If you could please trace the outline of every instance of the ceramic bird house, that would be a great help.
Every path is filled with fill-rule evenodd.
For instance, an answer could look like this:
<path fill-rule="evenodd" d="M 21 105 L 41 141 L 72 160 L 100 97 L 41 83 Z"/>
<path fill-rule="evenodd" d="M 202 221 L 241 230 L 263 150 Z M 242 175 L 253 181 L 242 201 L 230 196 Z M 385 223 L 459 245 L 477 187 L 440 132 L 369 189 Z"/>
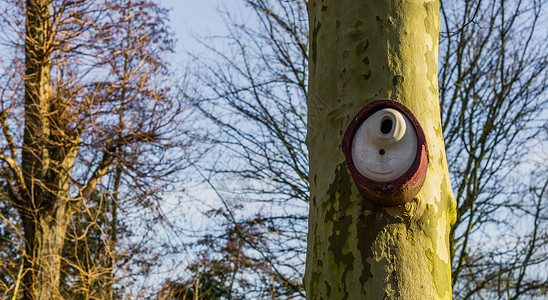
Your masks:
<path fill-rule="evenodd" d="M 424 133 L 419 123 L 410 110 L 397 101 L 383 99 L 372 102 L 359 111 L 348 127 L 343 139 L 342 146 L 350 173 L 360 192 L 366 200 L 381 206 L 396 206 L 404 204 L 414 198 L 421 188 L 425 180 L 428 163 L 428 149 Z"/>

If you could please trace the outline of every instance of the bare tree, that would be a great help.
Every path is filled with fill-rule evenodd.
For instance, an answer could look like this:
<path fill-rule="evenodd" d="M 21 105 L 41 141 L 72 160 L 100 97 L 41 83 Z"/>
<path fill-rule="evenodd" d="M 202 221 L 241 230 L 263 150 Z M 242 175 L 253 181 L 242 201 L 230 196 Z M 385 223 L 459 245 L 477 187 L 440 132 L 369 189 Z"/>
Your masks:
<path fill-rule="evenodd" d="M 440 70 L 439 74 L 441 115 L 453 189 L 458 203 L 458 218 L 450 237 L 452 247 L 454 298 L 473 298 L 488 294 L 503 298 L 545 295 L 546 273 L 536 271 L 545 269 L 546 246 L 545 242 L 546 212 L 542 190 L 543 182 L 538 182 L 525 165 L 537 148 L 534 140 L 547 138 L 536 134 L 542 129 L 542 115 L 546 110 L 547 65 L 546 40 L 542 30 L 543 1 L 529 0 L 511 2 L 498 0 L 480 1 L 449 0 L 441 2 Z M 226 48 L 205 43 L 216 56 L 209 62 L 202 61 L 200 79 L 206 86 L 195 95 L 196 103 L 216 127 L 211 136 L 213 143 L 219 147 L 206 168 L 237 183 L 231 194 L 237 197 L 224 197 L 223 213 L 230 227 L 249 219 L 250 213 L 244 214 L 242 207 L 260 212 L 262 217 L 277 220 L 277 227 L 264 237 L 272 241 L 269 248 L 259 249 L 250 247 L 246 250 L 272 254 L 280 260 L 267 260 L 290 282 L 299 282 L 303 271 L 304 237 L 306 233 L 306 209 L 309 195 L 308 154 L 305 145 L 307 63 L 308 59 L 306 1 L 247 0 L 242 2 L 249 10 L 251 16 L 243 19 L 232 13 L 225 14 L 229 34 L 218 39 Z M 222 190 L 222 179 L 207 178 L 215 187 Z M 279 245 L 291 245 L 292 256 L 286 251 L 275 251 Z M 302 295 L 302 287 L 295 286 L 295 295 Z M 323 107 L 307 114 L 323 114 Z"/>
<path fill-rule="evenodd" d="M 305 144 L 306 130 L 306 70 L 307 60 L 306 5 L 304 1 L 283 2 L 261 1 L 246 1 L 253 14 L 253 26 L 243 26 L 229 14 L 225 15 L 230 35 L 225 38 L 233 46 L 229 49 L 208 48 L 216 54 L 215 60 L 203 65 L 208 72 L 199 74 L 203 86 L 201 97 L 193 97 L 196 105 L 211 122 L 216 133 L 211 135 L 211 142 L 219 146 L 204 161 L 212 162 L 204 169 L 211 172 L 213 176 L 205 178 L 218 192 L 224 204 L 221 212 L 207 214 L 215 219 L 222 218 L 228 229 L 216 236 L 224 241 L 230 228 L 241 228 L 236 233 L 245 244 L 241 255 L 262 259 L 269 267 L 254 270 L 257 286 L 244 287 L 242 291 L 269 291 L 272 287 L 272 281 L 257 278 L 276 278 L 283 282 L 283 288 L 275 290 L 273 297 L 305 296 L 300 283 L 304 269 L 308 193 L 308 158 Z M 253 243 L 257 239 L 266 241 L 259 244 Z M 255 227 L 244 226 L 255 222 Z"/>
<path fill-rule="evenodd" d="M 92 217 L 94 193 L 108 192 L 112 196 L 106 198 L 111 215 L 107 223 L 109 230 L 102 238 L 115 244 L 117 233 L 116 209 L 124 202 L 142 208 L 157 210 L 159 194 L 174 177 L 174 172 L 184 167 L 187 130 L 182 127 L 183 107 L 166 80 L 168 73 L 165 55 L 171 51 L 173 45 L 166 23 L 166 11 L 153 2 L 145 0 L 63 1 L 29 0 L 3 5 L 2 22 L 8 29 L 3 37 L 3 51 L 12 54 L 3 62 L 1 110 L 1 122 L 3 134 L 1 158 L 4 170 L 2 174 L 3 206 L 9 213 L 17 211 L 22 229 L 20 233 L 25 246 L 21 252 L 24 262 L 21 277 L 5 284 L 13 293 L 17 293 L 17 284 L 21 281 L 25 299 L 51 299 L 64 297 L 59 287 L 62 256 L 68 225 L 82 216 L 74 213 L 82 210 Z M 102 251 L 112 251 L 113 244 L 107 243 Z M 114 262 L 106 261 L 106 266 L 110 274 Z M 8 214 L 6 220 L 13 220 L 13 214 Z M 112 177 L 114 185 L 106 185 Z M 5 229 L 10 223 L 3 222 Z"/>
<path fill-rule="evenodd" d="M 440 94 L 444 134 L 458 207 L 457 221 L 451 233 L 453 268 L 452 278 L 457 299 L 469 299 L 478 294 L 493 293 L 493 297 L 506 297 L 511 299 L 537 293 L 546 287 L 547 274 L 535 271 L 534 264 L 546 266 L 546 242 L 537 232 L 543 226 L 538 214 L 547 208 L 534 193 L 538 188 L 531 185 L 535 175 L 525 169 L 533 167 L 526 157 L 538 151 L 536 142 L 541 123 L 540 118 L 546 110 L 546 100 L 548 56 L 545 50 L 548 42 L 537 29 L 547 25 L 542 23 L 543 2 L 539 1 L 443 1 L 442 18 L 445 29 L 441 53 Z M 516 268 L 523 270 L 523 275 L 516 275 Z M 519 285 L 535 286 L 525 290 Z M 527 224 L 518 224 L 520 220 L 527 220 Z M 535 263 L 529 261 L 534 252 Z M 510 237 L 509 232 L 517 232 L 516 236 Z M 525 201 L 533 197 L 540 201 Z M 522 211 L 526 206 L 529 217 Z"/>

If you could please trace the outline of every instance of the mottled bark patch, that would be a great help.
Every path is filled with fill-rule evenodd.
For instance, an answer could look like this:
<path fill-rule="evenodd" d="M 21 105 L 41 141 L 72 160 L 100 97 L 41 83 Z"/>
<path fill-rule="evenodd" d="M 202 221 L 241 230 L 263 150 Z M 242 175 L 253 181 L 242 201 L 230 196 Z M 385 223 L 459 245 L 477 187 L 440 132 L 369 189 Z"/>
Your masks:
<path fill-rule="evenodd" d="M 348 294 L 345 290 L 345 279 L 347 275 L 352 272 L 355 259 L 352 252 L 347 249 L 348 245 L 348 239 L 350 235 L 349 229 L 353 221 L 352 216 L 346 213 L 353 209 L 351 201 L 352 191 L 350 187 L 352 180 L 345 163 L 341 163 L 336 167 L 334 179 L 327 191 L 326 201 L 323 203 L 322 208 L 326 215 L 324 222 L 328 223 L 332 222 L 332 234 L 328 237 L 329 243 L 328 251 L 331 253 L 335 264 L 344 268 L 341 278 L 338 279 L 341 284 L 338 289 L 346 295 L 342 299 L 348 299 Z"/>
<path fill-rule="evenodd" d="M 316 47 L 317 41 L 317 35 L 322 25 L 319 21 L 314 28 L 313 31 L 311 41 L 312 58 L 315 65 L 316 62 L 317 56 L 317 45 Z"/>
<path fill-rule="evenodd" d="M 393 77 L 392 82 L 394 86 L 396 86 L 401 85 L 404 81 L 404 77 L 400 75 L 397 75 Z"/>
<path fill-rule="evenodd" d="M 367 74 L 362 74 L 362 75 L 365 80 L 368 80 L 371 76 L 371 70 L 369 70 Z"/>
<path fill-rule="evenodd" d="M 450 267 L 449 263 L 447 263 L 440 257 L 441 253 L 433 252 L 439 247 L 447 247 L 445 240 L 440 241 L 436 238 L 438 235 L 438 230 L 445 230 L 445 228 L 441 228 L 438 226 L 432 226 L 431 224 L 437 223 L 442 216 L 442 214 L 447 214 L 448 210 L 444 209 L 441 207 L 435 208 L 434 205 L 427 205 L 424 215 L 418 224 L 420 229 L 424 232 L 426 237 L 430 239 L 432 244 L 432 250 L 427 249 L 425 254 L 432 266 L 431 272 L 436 291 L 436 292 L 440 298 L 444 298 L 451 290 Z M 441 241 L 442 245 L 438 245 Z M 447 224 L 447 221 L 443 222 Z"/>
<path fill-rule="evenodd" d="M 382 231 L 383 227 L 379 225 L 377 217 L 381 210 L 380 208 L 375 206 L 368 201 L 363 199 L 361 204 L 358 222 L 357 231 L 360 238 L 358 241 L 358 248 L 361 254 L 361 258 L 364 268 L 360 277 L 360 282 L 362 286 L 363 292 L 365 295 L 366 291 L 364 288 L 367 281 L 374 277 L 371 271 L 371 266 L 367 259 L 373 257 L 372 245 L 373 245 L 380 231 Z"/>

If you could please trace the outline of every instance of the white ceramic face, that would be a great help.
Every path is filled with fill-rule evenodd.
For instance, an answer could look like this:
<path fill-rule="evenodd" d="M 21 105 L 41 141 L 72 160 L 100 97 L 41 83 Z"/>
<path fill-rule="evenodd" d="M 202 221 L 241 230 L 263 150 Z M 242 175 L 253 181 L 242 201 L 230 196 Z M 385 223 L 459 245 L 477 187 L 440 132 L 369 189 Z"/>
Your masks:
<path fill-rule="evenodd" d="M 353 164 L 361 175 L 373 181 L 386 182 L 394 180 L 398 178 L 407 172 L 415 160 L 417 151 L 417 135 L 413 126 L 406 116 L 405 116 L 398 111 L 390 108 L 386 108 L 378 111 L 373 114 L 363 122 L 356 132 L 352 142 L 352 156 Z"/>

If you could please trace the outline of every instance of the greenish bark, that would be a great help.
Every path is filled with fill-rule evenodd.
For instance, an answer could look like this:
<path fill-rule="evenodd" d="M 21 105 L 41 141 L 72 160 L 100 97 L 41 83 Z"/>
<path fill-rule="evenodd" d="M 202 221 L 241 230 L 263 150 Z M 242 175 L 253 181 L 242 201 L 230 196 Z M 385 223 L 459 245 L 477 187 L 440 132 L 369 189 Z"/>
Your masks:
<path fill-rule="evenodd" d="M 380 0 L 368 1 L 346 0 L 311 0 L 308 4 L 310 28 L 309 90 L 308 99 L 309 114 L 307 143 L 310 154 L 310 174 L 311 194 L 305 287 L 309 299 L 451 299 L 450 263 L 448 237 L 450 226 L 455 218 L 455 203 L 449 180 L 439 112 L 437 70 L 439 27 L 439 2 L 419 0 Z M 375 206 L 361 196 L 353 183 L 340 147 L 347 126 L 360 109 L 372 101 L 386 97 L 399 101 L 411 110 L 423 128 L 429 149 L 429 162 L 426 180 L 419 194 L 410 202 L 403 206 L 391 208 Z"/>

